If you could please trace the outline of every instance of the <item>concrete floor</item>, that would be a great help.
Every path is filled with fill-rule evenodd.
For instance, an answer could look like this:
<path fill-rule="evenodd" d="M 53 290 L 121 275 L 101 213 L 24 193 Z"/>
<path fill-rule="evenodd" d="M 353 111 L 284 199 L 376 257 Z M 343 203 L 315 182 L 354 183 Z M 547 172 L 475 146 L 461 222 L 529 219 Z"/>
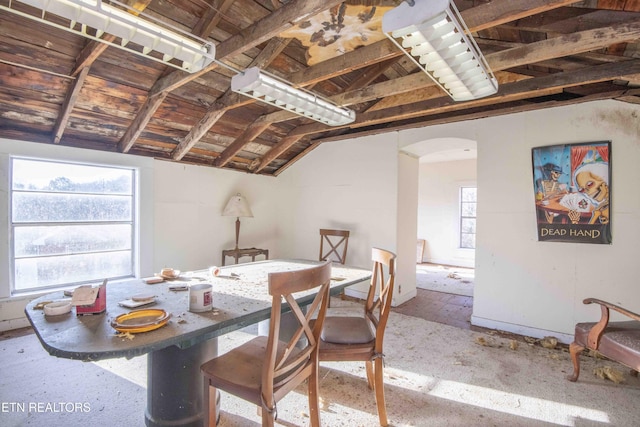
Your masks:
<path fill-rule="evenodd" d="M 640 380 L 618 364 L 591 357 L 583 357 L 582 374 L 577 384 L 566 381 L 565 376 L 572 371 L 566 348 L 546 349 L 537 344 L 520 341 L 470 325 L 472 298 L 419 289 L 417 297 L 392 310 L 385 338 L 385 390 L 390 425 L 399 427 L 478 426 L 611 426 L 634 427 L 640 425 Z M 0 426 L 48 426 L 83 427 L 89 425 L 144 426 L 143 415 L 146 402 L 146 358 L 116 359 L 94 363 L 84 363 L 49 356 L 30 329 L 0 334 Z M 324 427 L 366 427 L 378 425 L 374 395 L 366 386 L 363 363 L 333 362 L 321 365 L 321 420 Z M 229 395 L 223 395 L 223 407 L 220 427 L 252 427 L 261 425 L 255 407 Z M 277 425 L 291 427 L 308 425 L 306 391 L 300 387 L 279 403 Z M 20 405 L 61 403 L 87 404 L 80 410 L 65 412 L 20 410 Z M 223 352 L 254 336 L 246 331 L 227 334 L 219 339 L 219 352 Z M 623 372 L 624 383 L 616 384 L 593 375 L 595 369 L 605 365 Z M 354 301 L 335 301 L 334 307 Z"/>

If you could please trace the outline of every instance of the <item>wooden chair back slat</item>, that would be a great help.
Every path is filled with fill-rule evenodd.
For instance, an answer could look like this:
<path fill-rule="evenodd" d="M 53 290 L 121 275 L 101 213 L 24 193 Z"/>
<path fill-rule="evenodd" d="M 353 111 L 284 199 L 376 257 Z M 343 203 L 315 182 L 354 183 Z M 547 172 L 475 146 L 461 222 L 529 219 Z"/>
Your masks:
<path fill-rule="evenodd" d="M 384 335 L 390 312 L 395 281 L 396 267 L 396 254 L 382 249 L 372 248 L 372 274 L 366 300 L 364 304 L 364 318 L 343 315 L 327 317 L 326 323 L 327 327 L 326 334 L 320 344 L 320 352 L 319 356 L 321 361 L 364 361 L 369 387 L 375 391 L 376 401 L 381 426 L 388 426 L 384 391 L 383 366 L 383 345 Z M 373 325 L 374 335 L 368 333 Z M 351 331 L 357 331 L 355 337 Z"/>
<path fill-rule="evenodd" d="M 270 273 L 268 287 L 272 300 L 268 336 L 258 336 L 239 346 L 202 364 L 201 369 L 205 380 L 203 384 L 203 411 L 207 425 L 215 427 L 218 413 L 215 397 L 219 388 L 261 407 L 263 426 L 273 427 L 277 414 L 277 402 L 306 381 L 308 385 L 309 416 L 311 427 L 320 427 L 318 388 L 319 384 L 318 369 L 320 336 L 325 318 L 330 294 L 331 261 L 326 261 L 315 266 L 299 270 Z M 289 340 L 281 339 L 282 315 L 290 313 L 294 330 Z M 288 323 L 283 335 L 291 332 Z"/>
<path fill-rule="evenodd" d="M 320 246 L 319 260 L 331 260 L 345 265 L 346 260 L 350 230 L 320 229 L 320 235 L 321 239 Z"/>
<path fill-rule="evenodd" d="M 329 289 L 331 277 L 331 263 L 327 261 L 319 266 L 307 269 L 294 271 L 269 273 L 269 292 L 272 298 L 271 320 L 269 330 L 265 368 L 263 372 L 263 390 L 266 394 L 273 393 L 273 387 L 278 388 L 304 371 L 308 370 L 317 356 L 319 336 L 324 319 L 329 298 Z M 282 312 L 286 309 L 285 304 L 289 307 L 298 325 L 281 354 L 276 353 L 280 339 L 280 327 Z M 320 287 L 314 299 L 306 308 L 306 313 L 296 300 L 296 294 Z M 316 320 L 312 328 L 312 319 Z"/>

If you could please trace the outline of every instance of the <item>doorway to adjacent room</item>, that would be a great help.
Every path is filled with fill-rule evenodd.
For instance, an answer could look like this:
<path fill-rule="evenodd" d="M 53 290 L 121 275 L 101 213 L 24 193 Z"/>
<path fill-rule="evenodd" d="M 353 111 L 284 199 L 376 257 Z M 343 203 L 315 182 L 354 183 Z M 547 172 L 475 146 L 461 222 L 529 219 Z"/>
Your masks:
<path fill-rule="evenodd" d="M 420 263 L 416 265 L 417 291 L 416 297 L 397 307 L 393 310 L 400 313 L 421 318 L 426 320 L 466 329 L 472 329 L 470 321 L 473 305 L 473 290 L 475 275 L 474 268 L 458 267 L 427 263 Z"/>

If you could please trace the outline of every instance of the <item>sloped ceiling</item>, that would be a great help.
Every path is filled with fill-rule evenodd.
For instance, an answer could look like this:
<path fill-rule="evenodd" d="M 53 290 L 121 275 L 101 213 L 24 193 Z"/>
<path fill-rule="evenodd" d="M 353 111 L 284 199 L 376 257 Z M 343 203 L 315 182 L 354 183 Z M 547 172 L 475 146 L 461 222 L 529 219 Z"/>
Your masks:
<path fill-rule="evenodd" d="M 602 1 L 533 0 L 455 1 L 466 23 L 501 84 L 497 95 L 469 102 L 454 102 L 379 32 L 382 13 L 396 6 L 399 1 L 153 0 L 142 0 L 129 3 L 136 9 L 179 28 L 215 42 L 217 61 L 201 72 L 191 74 L 99 42 L 0 10 L 0 137 L 124 153 L 266 175 L 277 175 L 321 143 L 366 135 L 603 99 L 640 103 L 640 0 Z M 295 84 L 357 111 L 356 122 L 344 126 L 330 127 L 247 98 L 230 91 L 231 76 L 254 65 Z M 28 14 L 38 14 L 35 9 L 13 0 L 14 6 Z M 10 0 L 0 0 L 5 7 Z"/>

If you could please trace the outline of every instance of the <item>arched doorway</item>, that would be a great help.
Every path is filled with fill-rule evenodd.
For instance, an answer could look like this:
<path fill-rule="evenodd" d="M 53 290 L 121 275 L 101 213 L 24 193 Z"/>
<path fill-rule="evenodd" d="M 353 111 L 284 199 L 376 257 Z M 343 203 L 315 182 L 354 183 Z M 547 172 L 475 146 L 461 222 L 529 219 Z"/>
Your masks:
<path fill-rule="evenodd" d="M 421 257 L 417 255 L 416 270 L 417 298 L 404 307 L 409 313 L 429 320 L 469 329 L 472 311 L 475 258 L 475 205 L 470 209 L 471 203 L 477 203 L 477 198 L 466 195 L 476 195 L 476 169 L 477 149 L 475 140 L 447 137 L 422 141 L 406 146 L 401 149 L 419 158 L 418 189 L 417 238 L 424 240 L 424 251 Z M 471 241 L 468 232 L 472 232 Z"/>

